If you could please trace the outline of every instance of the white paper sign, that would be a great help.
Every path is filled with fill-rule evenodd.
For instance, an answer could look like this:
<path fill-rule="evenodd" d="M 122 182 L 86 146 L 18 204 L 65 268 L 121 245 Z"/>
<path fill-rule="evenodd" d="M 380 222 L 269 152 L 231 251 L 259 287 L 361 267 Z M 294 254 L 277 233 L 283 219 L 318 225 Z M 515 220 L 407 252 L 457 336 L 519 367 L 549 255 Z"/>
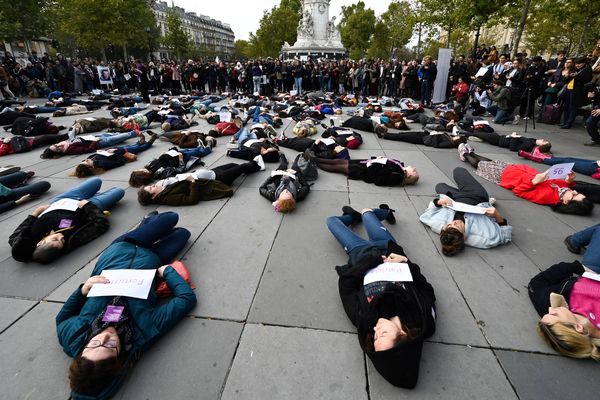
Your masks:
<path fill-rule="evenodd" d="M 290 93 L 291 96 L 296 96 L 298 93 L 298 91 L 296 90 L 291 90 Z"/>
<path fill-rule="evenodd" d="M 548 179 L 565 179 L 572 170 L 574 163 L 564 163 L 560 164 L 556 164 L 549 168 L 548 173 Z"/>
<path fill-rule="evenodd" d="M 413 278 L 407 263 L 395 263 L 387 262 L 379 265 L 368 272 L 364 277 L 363 284 L 367 285 L 374 282 L 384 281 L 397 282 L 412 282 Z"/>
<path fill-rule="evenodd" d="M 154 277 L 156 273 L 156 269 L 152 269 L 148 270 L 144 269 L 116 269 L 114 270 L 108 269 L 102 271 L 101 275 L 108 279 L 111 283 L 103 284 L 94 284 L 90 290 L 87 297 L 116 296 L 122 296 L 143 299 L 147 299 Z"/>
<path fill-rule="evenodd" d="M 102 150 L 98 150 L 94 153 L 96 154 L 108 157 L 112 156 L 114 153 L 108 151 Z"/>
<path fill-rule="evenodd" d="M 474 206 L 459 202 L 454 201 L 452 205 L 447 208 L 449 208 L 455 210 L 453 211 L 461 212 L 477 214 L 485 214 L 485 208 Z"/>
<path fill-rule="evenodd" d="M 376 116 L 371 116 L 371 120 L 378 124 L 381 124 L 381 120 L 380 117 Z"/>
<path fill-rule="evenodd" d="M 473 121 L 473 125 L 475 126 L 480 125 L 489 125 L 489 121 L 485 120 L 475 120 L 477 121 Z"/>
<path fill-rule="evenodd" d="M 231 112 L 229 111 L 221 111 L 218 113 L 219 115 L 220 122 L 230 122 L 231 120 Z"/>
<path fill-rule="evenodd" d="M 325 144 L 327 146 L 331 145 L 335 143 L 335 140 L 330 138 L 320 138 L 321 142 Z"/>
<path fill-rule="evenodd" d="M 93 135 L 83 135 L 78 137 L 80 138 L 80 139 L 88 141 L 98 141 L 99 139 L 99 138 Z"/>
<path fill-rule="evenodd" d="M 487 73 L 488 69 L 487 67 L 481 67 L 477 72 L 475 75 L 475 77 L 481 77 L 485 75 Z"/>
<path fill-rule="evenodd" d="M 41 216 L 49 212 L 56 210 L 64 210 L 73 211 L 77 210 L 78 206 L 78 200 L 65 198 L 66 199 L 61 199 L 54 202 L 41 214 L 39 215 Z"/>
<path fill-rule="evenodd" d="M 91 122 L 95 121 L 95 118 L 89 117 L 83 119 L 89 121 Z"/>
<path fill-rule="evenodd" d="M 374 163 L 378 163 L 386 166 L 388 159 L 384 157 L 385 158 L 377 158 L 369 160 L 371 164 Z"/>
<path fill-rule="evenodd" d="M 273 170 L 275 171 L 271 171 L 271 177 L 278 176 L 288 176 L 293 179 L 296 179 L 296 176 L 293 174 L 287 171 L 279 170 Z"/>
<path fill-rule="evenodd" d="M 181 153 L 177 151 L 172 149 L 173 150 L 166 151 L 168 152 L 164 153 L 172 157 L 179 157 L 179 156 Z"/>
<path fill-rule="evenodd" d="M 582 277 L 597 281 L 599 281 L 600 283 L 600 275 L 592 272 L 584 272 L 584 273 L 582 276 Z"/>
<path fill-rule="evenodd" d="M 347 94 L 346 97 L 346 99 L 354 99 L 355 97 L 355 95 L 353 94 Z"/>

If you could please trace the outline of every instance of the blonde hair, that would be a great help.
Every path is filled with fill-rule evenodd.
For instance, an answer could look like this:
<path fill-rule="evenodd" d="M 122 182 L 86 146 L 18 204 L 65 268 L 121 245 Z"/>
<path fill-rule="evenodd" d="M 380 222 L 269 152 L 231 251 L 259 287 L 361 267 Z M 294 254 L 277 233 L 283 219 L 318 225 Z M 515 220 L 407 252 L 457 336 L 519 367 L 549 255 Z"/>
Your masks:
<path fill-rule="evenodd" d="M 556 351 L 560 354 L 568 357 L 584 359 L 585 358 L 591 358 L 600 362 L 600 340 L 589 336 L 589 330 L 587 334 L 580 333 L 576 330 L 574 325 L 557 322 L 549 325 L 539 321 L 537 327 L 538 334 Z"/>
<path fill-rule="evenodd" d="M 273 204 L 276 211 L 282 213 L 286 213 L 291 212 L 295 209 L 296 205 L 296 201 L 292 198 L 289 198 L 285 199 L 280 199 L 276 200 Z"/>
<path fill-rule="evenodd" d="M 402 184 L 403 186 L 412 185 L 416 184 L 418 182 L 419 178 L 419 174 L 415 171 L 416 172 L 412 175 L 405 174 Z"/>

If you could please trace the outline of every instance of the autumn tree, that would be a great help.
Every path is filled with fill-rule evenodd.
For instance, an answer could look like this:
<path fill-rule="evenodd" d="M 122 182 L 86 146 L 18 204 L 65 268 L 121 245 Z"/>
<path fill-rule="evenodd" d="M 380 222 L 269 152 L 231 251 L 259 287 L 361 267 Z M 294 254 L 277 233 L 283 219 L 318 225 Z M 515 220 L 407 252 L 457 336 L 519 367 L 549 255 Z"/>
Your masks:
<path fill-rule="evenodd" d="M 189 56 L 194 47 L 193 43 L 188 32 L 184 29 L 182 20 L 177 12 L 174 8 L 170 8 L 167 12 L 165 23 L 165 33 L 162 39 L 163 45 L 173 53 L 179 61 L 184 57 Z"/>
<path fill-rule="evenodd" d="M 342 17 L 338 27 L 341 35 L 341 39 L 343 44 L 349 52 L 350 58 L 355 59 L 361 59 L 367 52 L 371 43 L 371 36 L 374 32 L 376 25 L 376 18 L 373 10 L 365 7 L 364 1 L 359 1 L 358 3 L 342 7 Z M 382 28 L 380 26 L 380 34 Z"/>
<path fill-rule="evenodd" d="M 296 42 L 297 36 L 297 28 L 300 18 L 301 5 L 300 0 L 281 0 L 279 5 L 274 7 L 270 10 L 265 12 L 260 21 L 260 25 L 256 32 L 250 34 L 250 55 L 254 57 L 278 57 L 282 47 L 285 42 L 292 44 Z"/>

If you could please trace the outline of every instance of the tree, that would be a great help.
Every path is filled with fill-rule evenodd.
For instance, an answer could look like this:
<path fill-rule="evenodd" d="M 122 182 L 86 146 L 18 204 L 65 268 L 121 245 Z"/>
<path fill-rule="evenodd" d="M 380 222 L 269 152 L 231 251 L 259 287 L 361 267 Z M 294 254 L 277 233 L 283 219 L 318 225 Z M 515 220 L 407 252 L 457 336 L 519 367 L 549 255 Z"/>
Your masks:
<path fill-rule="evenodd" d="M 248 58 L 251 56 L 251 52 L 250 43 L 246 40 L 236 40 L 234 44 L 235 48 L 232 56 L 234 60 L 236 60 Z"/>
<path fill-rule="evenodd" d="M 190 53 L 194 46 L 188 32 L 183 27 L 182 20 L 174 8 L 170 8 L 167 12 L 165 28 L 165 34 L 162 40 L 164 46 L 174 53 L 177 59 L 179 60 L 183 57 L 187 57 Z"/>
<path fill-rule="evenodd" d="M 57 27 L 60 33 L 68 35 L 74 38 L 77 45 L 86 49 L 100 51 L 106 60 L 105 49 L 109 44 L 115 46 L 122 46 L 125 54 L 127 45 L 149 50 L 156 45 L 156 36 L 151 34 L 156 24 L 155 16 L 150 6 L 150 1 L 130 0 L 56 0 L 55 14 L 58 18 Z"/>
<path fill-rule="evenodd" d="M 51 23 L 51 19 L 48 12 L 53 3 L 51 0 L 21 0 L 16 3 L 9 0 L 0 0 L 0 37 L 7 40 L 21 39 L 25 41 L 38 38 L 47 34 L 50 29 Z"/>
<path fill-rule="evenodd" d="M 400 49 L 409 42 L 413 31 L 415 20 L 410 4 L 405 1 L 394 1 L 390 3 L 387 11 L 383 13 L 376 23 L 372 38 L 370 40 L 370 44 L 368 56 L 374 58 L 388 58 L 394 51 L 394 49 Z"/>
<path fill-rule="evenodd" d="M 376 19 L 374 11 L 369 8 L 365 8 L 365 4 L 362 0 L 357 3 L 349 6 L 342 6 L 342 16 L 339 27 L 342 42 L 350 54 L 350 58 L 359 59 L 363 57 L 369 47 L 371 36 L 375 29 Z"/>
<path fill-rule="evenodd" d="M 374 32 L 372 37 L 370 41 L 370 46 L 367 54 L 369 58 L 377 58 L 386 59 L 390 57 L 391 41 L 390 42 L 391 29 L 382 21 L 378 21 L 375 26 Z"/>
<path fill-rule="evenodd" d="M 270 11 L 266 11 L 260 21 L 260 25 L 255 34 L 250 34 L 250 48 L 249 55 L 256 57 L 278 57 L 282 47 L 285 42 L 292 44 L 296 42 L 297 36 L 297 28 L 300 18 L 301 5 L 300 0 L 281 0 L 279 6 L 273 7 Z"/>

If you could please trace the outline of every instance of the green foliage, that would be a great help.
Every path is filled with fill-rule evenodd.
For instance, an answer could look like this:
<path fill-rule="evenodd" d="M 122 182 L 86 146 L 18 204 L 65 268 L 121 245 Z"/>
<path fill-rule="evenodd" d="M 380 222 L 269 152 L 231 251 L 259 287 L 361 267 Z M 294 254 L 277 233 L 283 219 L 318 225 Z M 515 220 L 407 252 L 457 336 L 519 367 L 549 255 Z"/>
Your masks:
<path fill-rule="evenodd" d="M 45 36 L 50 28 L 52 21 L 48 12 L 53 4 L 52 0 L 20 0 L 16 2 L 8 0 L 0 0 L 0 38 L 9 40 L 22 39 L 29 40 Z"/>
<path fill-rule="evenodd" d="M 374 32 L 371 40 L 371 44 L 368 50 L 367 54 L 369 58 L 375 58 L 388 59 L 391 53 L 390 36 L 390 30 L 386 24 L 382 21 L 378 21 L 375 26 Z"/>
<path fill-rule="evenodd" d="M 175 54 L 176 58 L 180 60 L 183 57 L 187 57 L 193 51 L 194 46 L 188 32 L 183 28 L 183 24 L 181 19 L 177 12 L 172 7 L 167 11 L 167 15 L 165 21 L 165 34 L 162 40 L 163 45 Z"/>
<path fill-rule="evenodd" d="M 342 16 L 339 27 L 342 42 L 348 51 L 351 59 L 359 59 L 363 57 L 369 48 L 371 36 L 374 32 L 376 24 L 376 19 L 374 11 L 369 8 L 365 8 L 365 4 L 362 0 L 357 3 L 349 6 L 342 6 Z"/>
<path fill-rule="evenodd" d="M 301 5 L 300 0 L 281 0 L 279 6 L 273 7 L 270 11 L 266 11 L 260 21 L 260 25 L 256 33 L 250 35 L 250 47 L 246 54 L 253 57 L 278 57 L 284 42 L 291 44 L 295 43 L 297 38 L 297 27 L 300 20 L 300 15 Z"/>
<path fill-rule="evenodd" d="M 119 47 L 124 45 L 149 50 L 157 45 L 155 29 L 156 21 L 149 1 L 131 0 L 57 0 L 54 9 L 57 22 L 57 29 L 56 36 L 69 36 L 75 39 L 77 46 L 90 50 L 103 51 L 110 44 Z"/>
<path fill-rule="evenodd" d="M 244 40 L 236 40 L 234 44 L 235 48 L 232 57 L 234 60 L 245 59 L 251 57 L 251 51 L 250 44 L 248 41 Z"/>

